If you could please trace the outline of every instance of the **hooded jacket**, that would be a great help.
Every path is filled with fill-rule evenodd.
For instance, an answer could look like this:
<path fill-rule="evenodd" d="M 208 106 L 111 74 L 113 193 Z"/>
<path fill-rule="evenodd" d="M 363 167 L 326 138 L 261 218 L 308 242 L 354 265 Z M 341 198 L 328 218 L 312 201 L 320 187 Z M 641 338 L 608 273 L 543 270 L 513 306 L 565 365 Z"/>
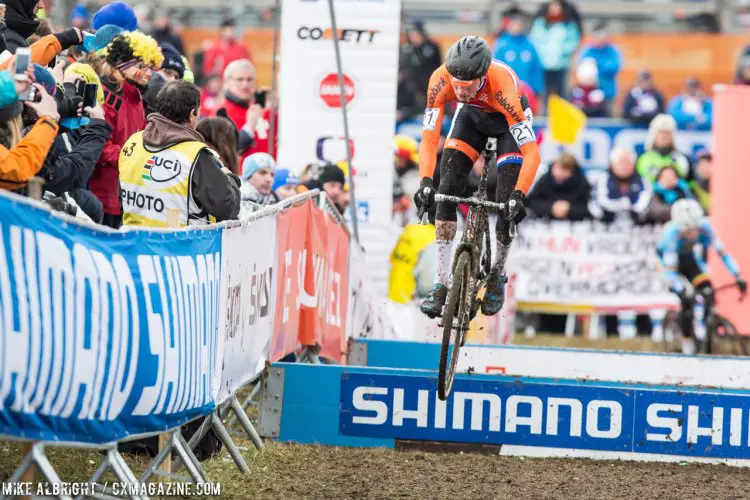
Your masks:
<path fill-rule="evenodd" d="M 588 205 L 591 192 L 591 186 L 580 168 L 576 168 L 570 178 L 560 183 L 555 180 L 551 172 L 545 173 L 538 181 L 529 194 L 526 205 L 537 217 L 554 219 L 552 208 L 554 202 L 562 200 L 570 202 L 570 210 L 565 220 L 578 221 L 583 220 L 589 217 Z"/>
<path fill-rule="evenodd" d="M 113 129 L 112 134 L 103 149 L 90 183 L 90 189 L 102 202 L 105 214 L 114 215 L 119 215 L 122 209 L 119 194 L 119 170 L 118 166 L 120 151 L 124 143 L 131 135 L 144 129 L 146 125 L 145 112 L 140 92 L 136 86 L 126 80 L 122 84 L 122 88 L 118 89 L 107 78 L 103 78 L 102 83 L 105 93 L 105 102 L 103 106 L 106 121 Z"/>
<path fill-rule="evenodd" d="M 191 179 L 191 188 L 193 199 L 205 213 L 216 218 L 217 222 L 236 218 L 240 209 L 240 180 L 235 174 L 227 174 L 222 170 L 223 166 L 217 158 L 205 149 L 198 154 Z M 143 142 L 145 147 L 152 150 L 161 150 L 182 142 L 191 141 L 205 142 L 203 136 L 195 130 L 171 121 L 157 112 L 149 116 L 143 135 Z"/>
<path fill-rule="evenodd" d="M 57 123 L 49 118 L 41 117 L 27 135 L 10 150 L 0 143 L 0 189 L 14 190 L 24 187 L 30 178 L 34 176 L 42 167 L 45 159 L 56 137 L 59 127 Z"/>
<path fill-rule="evenodd" d="M 5 34 L 7 50 L 11 53 L 15 53 L 17 48 L 22 47 L 28 47 L 27 38 L 35 33 L 40 23 L 36 18 L 34 10 L 38 2 L 37 0 L 5 0 L 6 9 L 5 20 L 7 28 Z"/>

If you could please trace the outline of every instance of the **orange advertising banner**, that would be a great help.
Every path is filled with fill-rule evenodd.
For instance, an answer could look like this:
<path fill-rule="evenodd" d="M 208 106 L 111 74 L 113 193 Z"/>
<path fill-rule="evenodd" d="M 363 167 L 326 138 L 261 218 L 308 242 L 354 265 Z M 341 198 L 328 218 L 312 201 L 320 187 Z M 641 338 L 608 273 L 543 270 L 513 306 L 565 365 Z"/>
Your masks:
<path fill-rule="evenodd" d="M 278 250 L 278 268 L 275 327 L 270 359 L 275 361 L 303 346 L 319 346 L 319 355 L 341 363 L 345 352 L 347 304 L 348 300 L 348 235 L 340 226 L 309 200 L 302 205 L 291 208 L 277 216 Z"/>

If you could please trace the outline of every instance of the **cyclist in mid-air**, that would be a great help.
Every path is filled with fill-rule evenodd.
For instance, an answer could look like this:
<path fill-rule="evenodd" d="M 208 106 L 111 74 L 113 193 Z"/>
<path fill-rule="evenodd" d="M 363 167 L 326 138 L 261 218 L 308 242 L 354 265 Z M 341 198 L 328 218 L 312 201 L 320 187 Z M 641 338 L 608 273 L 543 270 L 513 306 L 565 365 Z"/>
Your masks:
<path fill-rule="evenodd" d="M 708 249 L 712 246 L 722 258 L 723 263 L 736 280 L 738 288 L 742 294 L 746 293 L 747 283 L 740 275 L 739 267 L 733 258 L 725 249 L 723 244 L 715 234 L 699 203 L 692 199 L 680 199 L 671 206 L 671 218 L 657 247 L 657 252 L 672 291 L 679 296 L 681 304 L 680 321 L 683 334 L 682 341 L 682 353 L 695 355 L 696 349 L 694 338 L 694 310 L 696 293 L 701 294 L 706 302 L 706 310 L 713 306 L 713 287 L 707 274 L 705 256 Z"/>
<path fill-rule="evenodd" d="M 468 175 L 490 137 L 497 138 L 498 176 L 495 201 L 506 204 L 505 211 L 497 218 L 497 249 L 481 308 L 484 315 L 497 314 L 504 302 L 506 277 L 503 271 L 512 240 L 509 233 L 509 222 L 519 223 L 525 216 L 524 199 L 535 177 L 540 161 L 540 155 L 532 125 L 533 117 L 515 72 L 506 64 L 493 60 L 488 44 L 480 37 L 467 35 L 451 46 L 447 53 L 444 65 L 435 70 L 430 79 L 419 156 L 421 185 L 414 198 L 417 208 L 430 209 L 435 202 L 435 189 L 432 179 L 435 167 L 444 106 L 451 102 L 459 102 L 444 148 L 440 168 L 439 194 L 459 197 L 464 193 Z M 456 232 L 456 203 L 438 202 L 436 213 L 437 281 L 421 305 L 422 312 L 432 318 L 440 316 L 445 303 L 451 269 L 452 245 Z"/>

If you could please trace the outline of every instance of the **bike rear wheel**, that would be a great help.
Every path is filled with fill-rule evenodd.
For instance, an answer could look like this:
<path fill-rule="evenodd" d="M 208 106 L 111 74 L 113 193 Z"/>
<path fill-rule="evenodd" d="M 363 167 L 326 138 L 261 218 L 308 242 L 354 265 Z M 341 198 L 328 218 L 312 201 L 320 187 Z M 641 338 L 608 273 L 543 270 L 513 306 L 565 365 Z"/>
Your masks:
<path fill-rule="evenodd" d="M 461 345 L 469 327 L 470 317 L 470 308 L 471 256 L 470 250 L 463 250 L 458 256 L 454 270 L 452 284 L 448 293 L 447 301 L 443 313 L 443 334 L 439 366 L 438 381 L 438 395 L 441 400 L 446 400 L 451 391 Z"/>
<path fill-rule="evenodd" d="M 715 354 L 728 354 L 740 356 L 747 356 L 747 346 L 745 340 L 737 331 L 736 327 L 726 318 L 720 315 L 716 314 L 713 319 L 713 324 L 709 333 L 712 347 L 709 352 Z"/>

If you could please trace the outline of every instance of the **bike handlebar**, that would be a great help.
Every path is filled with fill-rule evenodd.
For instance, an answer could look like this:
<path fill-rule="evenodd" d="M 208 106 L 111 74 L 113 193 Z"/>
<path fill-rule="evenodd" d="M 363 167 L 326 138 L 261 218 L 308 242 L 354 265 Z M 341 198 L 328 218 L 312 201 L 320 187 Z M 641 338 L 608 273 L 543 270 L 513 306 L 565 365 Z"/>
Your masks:
<path fill-rule="evenodd" d="M 492 212 L 501 213 L 504 209 L 504 203 L 497 203 L 484 200 L 480 200 L 475 197 L 466 198 L 440 194 L 435 194 L 435 202 L 446 202 L 460 204 L 465 204 L 471 206 L 481 206 L 486 208 Z M 419 208 L 417 216 L 421 224 L 425 225 L 429 223 L 429 220 L 427 212 L 423 206 Z M 517 235 L 517 229 L 515 221 L 510 221 L 509 226 L 509 236 L 514 239 Z"/>

